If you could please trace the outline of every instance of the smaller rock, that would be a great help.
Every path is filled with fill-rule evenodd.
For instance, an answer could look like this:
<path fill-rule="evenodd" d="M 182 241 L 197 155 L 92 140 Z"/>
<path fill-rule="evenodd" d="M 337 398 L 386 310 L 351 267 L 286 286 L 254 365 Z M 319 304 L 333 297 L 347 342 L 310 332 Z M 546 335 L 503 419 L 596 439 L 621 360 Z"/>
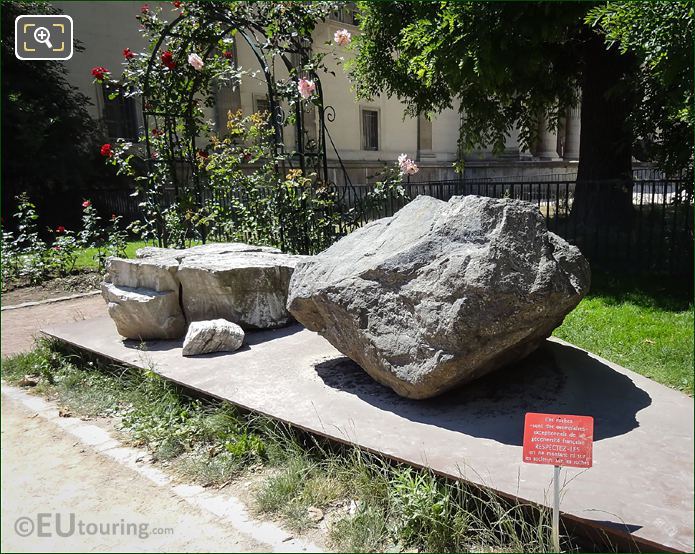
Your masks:
<path fill-rule="evenodd" d="M 158 291 L 142 288 L 135 288 L 124 286 L 118 286 L 112 283 L 104 282 L 102 286 L 102 294 L 107 303 L 108 313 L 115 323 L 118 333 L 125 338 L 138 340 L 177 339 L 184 335 L 185 329 L 185 320 L 180 307 L 177 291 Z"/>
<path fill-rule="evenodd" d="M 307 513 L 308 517 L 312 522 L 317 523 L 324 519 L 324 513 L 321 509 L 312 506 L 307 509 Z"/>
<path fill-rule="evenodd" d="M 39 377 L 37 376 L 29 375 L 25 375 L 24 378 L 19 381 L 18 384 L 21 387 L 34 387 L 38 385 L 39 381 Z"/>
<path fill-rule="evenodd" d="M 185 338 L 183 346 L 183 356 L 189 356 L 217 352 L 232 352 L 240 348 L 243 342 L 245 334 L 242 328 L 238 325 L 223 319 L 214 319 L 216 320 L 199 321 L 191 323 Z"/>
<path fill-rule="evenodd" d="M 135 259 L 129 259 L 112 257 L 107 260 L 106 267 L 107 274 L 105 281 L 120 287 L 139 288 L 151 289 L 158 292 L 174 291 L 178 297 L 179 289 L 179 284 L 176 274 L 178 267 L 178 261 L 173 257 L 150 257 Z"/>

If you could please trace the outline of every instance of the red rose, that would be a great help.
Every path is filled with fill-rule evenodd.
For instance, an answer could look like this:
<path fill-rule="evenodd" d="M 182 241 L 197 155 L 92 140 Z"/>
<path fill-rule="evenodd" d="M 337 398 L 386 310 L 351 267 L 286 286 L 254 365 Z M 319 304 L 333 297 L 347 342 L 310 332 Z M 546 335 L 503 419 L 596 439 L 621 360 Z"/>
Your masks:
<path fill-rule="evenodd" d="M 227 50 L 226 49 L 223 53 L 223 57 L 227 59 L 231 59 L 232 57 L 232 52 Z"/>
<path fill-rule="evenodd" d="M 148 14 L 149 12 L 149 5 L 147 4 L 143 4 L 141 8 L 141 13 L 144 14 Z"/>
<path fill-rule="evenodd" d="M 56 230 L 57 233 L 61 233 L 65 232 L 66 228 L 63 226 L 61 225 L 57 227 Z"/>
<path fill-rule="evenodd" d="M 107 157 L 112 157 L 113 155 L 113 151 L 111 145 L 107 143 L 101 146 L 100 152 L 102 156 Z"/>
<path fill-rule="evenodd" d="M 180 0 L 175 0 L 177 1 L 172 2 L 172 5 L 177 9 L 181 7 L 182 3 Z"/>
<path fill-rule="evenodd" d="M 132 59 L 135 55 L 131 49 L 129 48 L 125 48 L 123 51 L 123 55 L 126 60 L 128 60 Z"/>
<path fill-rule="evenodd" d="M 207 159 L 209 155 L 206 151 L 199 149 L 197 152 L 197 156 L 203 159 Z"/>
<path fill-rule="evenodd" d="M 82 207 L 85 208 L 85 209 L 90 207 L 91 205 L 91 201 L 87 200 L 86 200 L 82 203 Z"/>
<path fill-rule="evenodd" d="M 172 70 L 176 67 L 176 63 L 173 60 L 173 55 L 171 51 L 167 50 L 161 56 L 161 60 L 164 65 L 170 70 Z"/>
<path fill-rule="evenodd" d="M 154 137 L 164 136 L 164 131 L 160 130 L 157 128 L 153 128 L 151 132 L 153 136 Z"/>
<path fill-rule="evenodd" d="M 106 68 L 99 66 L 92 68 L 91 73 L 94 78 L 98 81 L 102 81 L 108 78 L 109 73 L 110 73 Z"/>

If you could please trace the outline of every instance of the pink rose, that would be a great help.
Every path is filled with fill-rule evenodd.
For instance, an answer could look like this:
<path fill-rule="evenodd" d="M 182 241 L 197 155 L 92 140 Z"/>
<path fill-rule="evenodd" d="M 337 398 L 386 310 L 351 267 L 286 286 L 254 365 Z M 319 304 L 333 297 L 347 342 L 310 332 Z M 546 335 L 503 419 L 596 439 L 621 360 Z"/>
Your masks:
<path fill-rule="evenodd" d="M 304 79 L 303 78 L 298 81 L 298 90 L 303 99 L 307 99 L 315 92 L 316 86 L 314 82 L 310 80 Z"/>
<path fill-rule="evenodd" d="M 413 160 L 410 159 L 407 155 L 403 153 L 398 158 L 398 162 L 400 169 L 401 175 L 413 175 L 419 171 L 418 167 Z"/>
<path fill-rule="evenodd" d="M 335 32 L 334 36 L 334 40 L 337 45 L 342 46 L 346 46 L 350 44 L 351 40 L 351 33 L 346 29 L 342 29 Z"/>
<path fill-rule="evenodd" d="M 82 207 L 85 208 L 85 209 L 90 207 L 91 205 L 91 201 L 87 200 L 86 200 L 82 203 Z"/>
<path fill-rule="evenodd" d="M 196 70 L 198 71 L 202 70 L 204 66 L 204 62 L 200 57 L 200 56 L 195 53 L 191 53 L 188 57 L 188 61 L 191 66 Z"/>

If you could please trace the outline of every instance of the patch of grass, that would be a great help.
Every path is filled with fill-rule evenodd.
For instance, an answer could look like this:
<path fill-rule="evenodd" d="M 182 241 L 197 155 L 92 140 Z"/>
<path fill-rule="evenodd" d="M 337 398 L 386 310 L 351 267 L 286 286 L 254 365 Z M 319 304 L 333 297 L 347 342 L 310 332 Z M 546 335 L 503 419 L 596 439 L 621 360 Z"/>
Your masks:
<path fill-rule="evenodd" d="M 97 254 L 97 248 L 82 248 L 77 251 L 78 255 L 75 265 L 75 270 L 98 269 L 98 264 L 95 257 Z M 140 240 L 127 242 L 125 258 L 135 258 L 135 254 L 138 249 L 148 246 L 153 246 L 152 243 Z M 187 241 L 187 247 L 203 244 L 199 241 Z"/>
<path fill-rule="evenodd" d="M 352 516 L 339 519 L 331 528 L 330 537 L 333 545 L 339 552 L 374 552 L 384 549 L 385 538 L 388 534 L 387 523 L 382 510 L 376 509 L 369 505 Z"/>
<path fill-rule="evenodd" d="M 550 523 L 547 511 L 509 503 L 489 492 L 476 491 L 457 481 L 450 481 L 436 476 L 430 472 L 403 465 L 393 466 L 386 460 L 357 450 L 329 449 L 316 443 L 308 449 L 305 445 L 300 451 L 292 449 L 281 468 L 265 482 L 255 496 L 259 512 L 280 516 L 292 529 L 300 531 L 311 525 L 309 508 L 322 509 L 332 521 L 329 527 L 329 541 L 336 550 L 356 552 L 371 551 L 409 550 L 443 552 L 476 551 L 545 552 L 550 550 Z"/>
<path fill-rule="evenodd" d="M 424 550 L 429 551 L 514 551 L 541 552 L 549 550 L 550 534 L 547 512 L 506 502 L 492 493 L 435 476 L 429 472 L 395 464 L 358 449 L 325 441 L 257 416 L 241 413 L 228 403 L 196 398 L 150 371 L 138 371 L 91 358 L 82 351 L 78 357 L 45 340 L 33 351 L 2 362 L 2 378 L 12 384 L 21 384 L 28 374 L 37 385 L 32 390 L 53 397 L 75 415 L 116 416 L 131 442 L 148 448 L 156 460 L 167 460 L 175 472 L 204 485 L 221 485 L 241 476 L 249 468 L 264 464 L 267 476 L 258 488 L 255 501 L 259 512 L 276 515 L 298 532 L 317 525 L 318 509 L 325 515 L 331 546 L 342 551 Z"/>
<path fill-rule="evenodd" d="M 77 251 L 78 256 L 76 260 L 75 266 L 75 270 L 98 269 L 98 263 L 96 259 L 97 252 L 97 248 L 82 248 Z M 126 258 L 135 258 L 135 252 L 139 249 L 151 245 L 144 241 L 128 241 L 126 249 Z"/>
<path fill-rule="evenodd" d="M 311 525 L 309 508 L 323 509 L 345 498 L 348 494 L 347 483 L 336 473 L 337 463 L 331 456 L 312 456 L 305 452 L 291 447 L 289 451 L 295 454 L 288 456 L 278 470 L 268 478 L 257 494 L 257 509 L 261 512 L 281 515 L 293 530 L 301 531 Z"/>
<path fill-rule="evenodd" d="M 662 278 L 613 277 L 599 273 L 593 277 L 592 290 L 576 309 L 567 316 L 562 326 L 555 330 L 554 335 L 666 385 L 693 395 L 693 304 L 688 288 L 676 280 Z"/>
<path fill-rule="evenodd" d="M 229 479 L 219 469 L 225 467 L 237 469 L 264 456 L 265 447 L 259 435 L 254 433 L 249 422 L 240 417 L 230 403 L 193 398 L 151 371 L 139 371 L 96 358 L 91 359 L 84 353 L 77 355 L 61 349 L 58 343 L 42 339 L 35 350 L 3 360 L 1 368 L 2 378 L 11 384 L 18 385 L 28 376 L 39 383 L 32 390 L 54 399 L 72 413 L 79 416 L 117 416 L 133 444 L 148 447 L 156 459 L 169 460 L 177 459 L 192 477 L 197 473 L 209 485 L 210 471 L 194 468 L 201 459 L 201 451 L 207 454 L 206 463 L 218 455 L 223 455 L 218 465 L 219 483 Z"/>
<path fill-rule="evenodd" d="M 41 340 L 35 350 L 2 360 L 1 373 L 3 379 L 10 384 L 18 385 L 28 376 L 39 383 L 32 391 L 56 400 L 76 415 L 85 417 L 108 416 L 117 413 L 132 400 L 132 395 L 128 386 L 129 374 L 123 367 L 110 364 L 98 364 L 93 361 L 86 361 L 61 349 L 58 344 L 47 340 Z"/>

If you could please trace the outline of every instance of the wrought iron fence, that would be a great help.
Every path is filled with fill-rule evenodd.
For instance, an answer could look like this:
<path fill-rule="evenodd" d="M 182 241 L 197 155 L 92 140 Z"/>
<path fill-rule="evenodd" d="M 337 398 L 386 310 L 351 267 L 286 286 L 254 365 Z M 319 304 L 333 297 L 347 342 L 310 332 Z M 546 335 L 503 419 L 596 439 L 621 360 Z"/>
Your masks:
<path fill-rule="evenodd" d="M 576 183 L 572 181 L 510 182 L 494 182 L 455 180 L 403 183 L 403 195 L 389 193 L 383 201 L 376 204 L 364 201 L 374 185 L 342 185 L 333 187 L 343 213 L 358 214 L 350 220 L 354 228 L 377 218 L 390 216 L 418 195 L 427 195 L 446 201 L 456 195 L 478 195 L 497 198 L 515 198 L 536 204 L 547 222 L 548 228 L 577 246 L 596 265 L 619 267 L 632 271 L 677 274 L 691 274 L 693 267 L 693 195 L 692 184 L 683 180 L 643 180 L 634 180 L 632 188 L 633 215 L 630 220 L 618 226 L 607 220 L 603 225 L 587 227 L 578 224 L 577 218 L 571 217 Z M 91 198 L 96 208 L 102 213 L 119 213 L 127 221 L 139 218 L 138 199 L 130 196 L 131 190 L 81 192 L 81 196 Z M 216 202 L 225 201 L 217 197 Z"/>

